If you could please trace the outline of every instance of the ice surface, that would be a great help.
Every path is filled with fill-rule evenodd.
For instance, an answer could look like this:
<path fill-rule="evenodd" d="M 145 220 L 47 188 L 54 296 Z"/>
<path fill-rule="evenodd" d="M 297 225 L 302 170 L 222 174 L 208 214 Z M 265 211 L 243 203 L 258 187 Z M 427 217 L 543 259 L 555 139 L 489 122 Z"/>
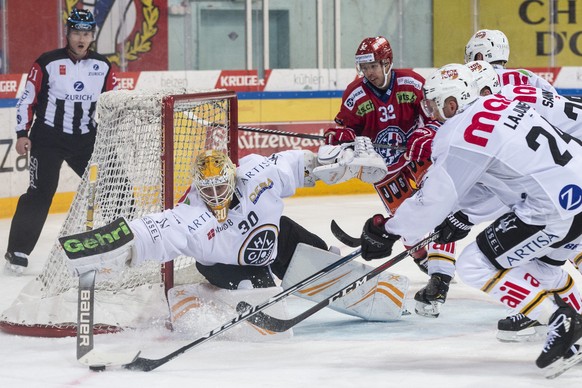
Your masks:
<path fill-rule="evenodd" d="M 542 343 L 511 344 L 498 342 L 495 338 L 497 320 L 506 316 L 506 308 L 489 299 L 487 295 L 466 286 L 457 280 L 451 287 L 448 299 L 438 319 L 429 319 L 412 314 L 392 323 L 370 323 L 325 309 L 296 326 L 293 339 L 263 343 L 234 342 L 215 339 L 196 347 L 152 372 L 138 372 L 111 368 L 103 372 L 92 372 L 75 360 L 75 338 L 54 339 L 21 337 L 0 332 L 0 387 L 165 387 L 229 388 L 248 387 L 299 387 L 303 388 L 316 387 L 448 387 L 574 387 L 582 384 L 582 365 L 576 366 L 554 381 L 546 380 L 534 363 L 542 347 Z M 332 218 L 351 235 L 358 235 L 365 220 L 382 209 L 376 195 L 347 195 L 287 199 L 285 214 L 347 253 L 353 249 L 339 243 L 330 232 L 329 224 Z M 193 340 L 156 328 L 145 331 L 96 336 L 95 344 L 100 351 L 116 351 L 142 350 L 142 357 L 160 358 Z M 65 216 L 50 215 L 40 241 L 32 255 L 30 267 L 24 276 L 15 277 L 0 273 L 0 310 L 6 309 L 26 283 L 39 273 Z M 411 284 L 407 299 L 407 307 L 413 312 L 412 295 L 426 283 L 427 277 L 408 259 L 394 266 L 391 271 L 408 276 Z M 288 300 L 291 316 L 311 307 L 311 303 L 291 296 Z M 0 253 L 5 252 L 10 224 L 10 219 L 0 219 Z M 475 228 L 465 242 L 469 242 L 480 228 Z M 398 244 L 393 251 L 399 253 L 403 248 Z M 578 281 L 582 278 L 568 266 Z"/>

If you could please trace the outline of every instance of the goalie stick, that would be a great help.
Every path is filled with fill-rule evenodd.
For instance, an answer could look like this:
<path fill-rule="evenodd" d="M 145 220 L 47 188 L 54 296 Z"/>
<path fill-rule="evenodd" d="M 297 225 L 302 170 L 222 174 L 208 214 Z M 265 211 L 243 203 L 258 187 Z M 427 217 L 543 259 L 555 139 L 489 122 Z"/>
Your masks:
<path fill-rule="evenodd" d="M 99 354 L 99 360 L 93 364 L 87 363 L 92 370 L 103 370 L 105 366 L 116 365 L 124 367 L 125 369 L 141 371 L 151 371 L 163 365 L 182 354 L 195 347 L 204 343 L 220 334 L 245 321 L 274 304 L 282 300 L 294 292 L 319 279 L 332 271 L 357 258 L 361 253 L 361 248 L 356 250 L 317 272 L 267 300 L 241 313 L 229 321 L 200 337 L 194 341 L 178 349 L 159 359 L 151 359 L 139 357 L 140 353 L 130 353 L 118 355 Z M 134 354 L 133 359 L 129 358 Z"/>
<path fill-rule="evenodd" d="M 349 235 L 343 230 L 339 226 L 333 219 L 330 227 L 333 235 L 341 242 L 346 245 L 350 247 L 358 247 L 362 244 L 360 238 L 356 238 Z"/>
<path fill-rule="evenodd" d="M 415 245 L 367 273 L 309 309 L 295 317 L 290 319 L 279 319 L 261 312 L 249 318 L 249 322 L 264 329 L 276 332 L 283 332 L 289 329 L 326 307 L 333 302 L 359 287 L 394 265 L 432 241 L 438 237 L 439 232 L 430 234 L 430 235 Z M 242 300 L 237 306 L 237 311 L 244 311 L 251 306 Z"/>
<path fill-rule="evenodd" d="M 103 354 L 94 351 L 94 335 L 95 331 L 94 320 L 94 302 L 96 271 L 92 270 L 82 274 L 79 277 L 79 285 L 77 319 L 77 331 L 76 354 L 77 359 L 80 363 L 90 366 L 91 370 L 99 371 L 104 370 L 106 366 L 121 363 L 128 363 L 133 361 L 140 353 L 115 353 Z M 97 182 L 98 164 L 91 164 L 89 168 L 88 185 L 88 193 L 86 223 L 86 231 L 93 231 L 94 223 L 95 195 Z M 119 330 L 115 327 L 111 327 L 106 325 L 96 330 L 99 332 L 114 332 Z"/>

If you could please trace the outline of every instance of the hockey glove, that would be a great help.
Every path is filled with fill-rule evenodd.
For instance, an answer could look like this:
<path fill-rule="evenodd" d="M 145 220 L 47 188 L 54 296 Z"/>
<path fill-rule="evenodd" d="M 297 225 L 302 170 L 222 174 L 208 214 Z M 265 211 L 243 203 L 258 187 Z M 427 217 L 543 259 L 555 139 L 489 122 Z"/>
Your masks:
<path fill-rule="evenodd" d="M 330 128 L 325 131 L 324 135 L 325 139 L 325 143 L 329 145 L 337 145 L 345 143 L 354 142 L 356 135 L 354 131 L 350 128 L 341 128 Z"/>
<path fill-rule="evenodd" d="M 379 214 L 375 214 L 372 218 L 368 219 L 364 226 L 361 237 L 361 241 L 362 257 L 368 261 L 389 256 L 392 251 L 392 247 L 395 242 L 400 239 L 400 236 L 389 233 L 385 230 L 384 225 L 387 219 Z"/>
<path fill-rule="evenodd" d="M 407 150 L 404 155 L 405 159 L 417 162 L 419 161 L 430 160 L 431 155 L 433 139 L 436 133 L 433 129 L 426 127 L 415 129 L 407 141 Z"/>
<path fill-rule="evenodd" d="M 439 232 L 439 237 L 434 241 L 437 243 L 444 244 L 460 240 L 466 237 L 469 233 L 473 225 L 465 214 L 460 211 L 456 211 L 458 212 L 449 214 L 445 220 L 440 225 L 435 228 L 435 232 Z"/>
<path fill-rule="evenodd" d="M 60 237 L 59 241 L 68 259 L 66 263 L 69 268 L 74 275 L 78 275 L 93 270 L 98 271 L 98 277 L 102 280 L 116 276 L 127 267 L 126 266 L 131 259 L 131 251 L 134 244 L 134 235 L 129 226 L 127 221 L 123 218 L 119 218 L 103 227 L 73 235 Z"/>

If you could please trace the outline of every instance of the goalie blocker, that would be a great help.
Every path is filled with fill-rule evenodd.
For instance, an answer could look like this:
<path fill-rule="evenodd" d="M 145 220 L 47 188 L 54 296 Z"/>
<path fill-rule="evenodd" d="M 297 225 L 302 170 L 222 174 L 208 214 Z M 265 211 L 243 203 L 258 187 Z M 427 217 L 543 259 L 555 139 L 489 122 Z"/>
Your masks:
<path fill-rule="evenodd" d="M 400 319 L 404 309 L 404 303 L 409 285 L 408 277 L 385 272 L 372 281 L 366 283 L 330 304 L 329 307 L 336 311 L 371 321 L 391 321 Z M 328 265 L 337 261 L 341 257 L 333 253 L 301 243 L 298 244 L 282 282 L 281 286 L 285 289 Z M 297 291 L 295 295 L 314 302 L 319 302 L 334 294 L 346 284 L 371 271 L 373 267 L 362 263 L 350 262 L 339 269 L 323 277 L 308 287 Z"/>
<path fill-rule="evenodd" d="M 97 271 L 97 275 L 101 277 L 106 277 L 110 274 L 115 275 L 126 267 L 127 263 L 131 260 L 131 250 L 134 244 L 134 235 L 129 226 L 125 218 L 119 218 L 114 221 L 102 227 L 92 230 L 69 236 L 60 237 L 59 241 L 68 259 L 67 264 L 72 273 L 79 275 L 92 270 Z"/>

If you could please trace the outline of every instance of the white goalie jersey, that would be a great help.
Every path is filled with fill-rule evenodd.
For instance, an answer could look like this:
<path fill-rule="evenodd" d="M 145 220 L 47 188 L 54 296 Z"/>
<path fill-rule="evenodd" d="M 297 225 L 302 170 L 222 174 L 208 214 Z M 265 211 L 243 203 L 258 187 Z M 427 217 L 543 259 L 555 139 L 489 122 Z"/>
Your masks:
<path fill-rule="evenodd" d="M 273 262 L 276 258 L 280 219 L 283 211 L 283 198 L 293 195 L 297 188 L 304 186 L 304 151 L 286 151 L 267 157 L 252 155 L 242 158 L 236 172 L 235 194 L 227 218 L 223 223 L 219 223 L 209 210 L 195 189 L 191 189 L 175 208 L 130 222 L 130 226 L 136 237 L 132 260 L 132 266 L 147 260 L 169 261 L 180 255 L 194 257 L 200 263 L 207 266 L 217 264 L 265 266 Z"/>

